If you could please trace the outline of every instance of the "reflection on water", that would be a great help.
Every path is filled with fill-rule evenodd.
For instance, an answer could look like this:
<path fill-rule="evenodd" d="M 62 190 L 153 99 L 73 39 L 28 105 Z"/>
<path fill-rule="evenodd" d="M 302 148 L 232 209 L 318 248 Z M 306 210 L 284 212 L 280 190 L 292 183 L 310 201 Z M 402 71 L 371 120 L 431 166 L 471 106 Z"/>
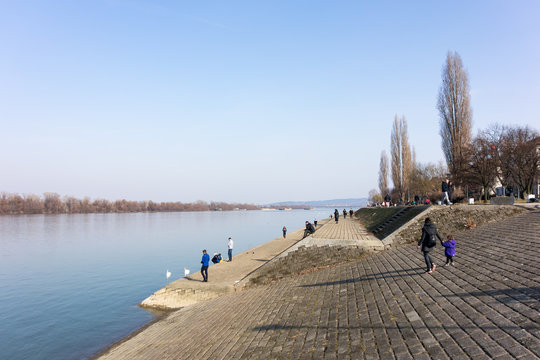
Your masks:
<path fill-rule="evenodd" d="M 227 237 L 232 236 L 235 242 L 235 254 L 282 235 L 281 230 L 284 225 L 291 231 L 303 227 L 304 221 L 326 218 L 331 210 L 249 211 L 215 212 L 59 215 L 0 216 L 0 338 L 3 344 L 0 350 L 0 358 L 13 359 L 76 359 L 87 358 L 152 320 L 153 314 L 136 306 L 139 302 L 166 284 L 165 270 L 171 271 L 173 280 L 182 276 L 184 267 L 196 272 L 199 268 L 201 249 L 206 248 L 210 253 L 217 252 L 226 254 Z"/>

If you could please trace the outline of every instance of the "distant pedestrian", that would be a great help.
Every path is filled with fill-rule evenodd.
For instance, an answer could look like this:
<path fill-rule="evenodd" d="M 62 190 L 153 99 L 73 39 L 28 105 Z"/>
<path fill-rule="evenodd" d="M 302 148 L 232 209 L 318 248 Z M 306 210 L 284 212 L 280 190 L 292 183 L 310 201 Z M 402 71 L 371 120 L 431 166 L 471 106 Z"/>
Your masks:
<path fill-rule="evenodd" d="M 452 234 L 447 236 L 447 241 L 444 241 L 446 242 L 441 241 L 441 245 L 445 247 L 446 264 L 444 266 L 452 265 L 453 267 L 454 263 L 453 258 L 455 255 L 455 248 L 456 242 Z"/>
<path fill-rule="evenodd" d="M 315 218 L 313 223 L 315 227 L 317 227 L 317 223 L 318 223 L 317 219 Z"/>
<path fill-rule="evenodd" d="M 454 191 L 454 183 L 451 181 L 449 181 L 448 186 L 448 195 L 450 204 L 452 204 L 453 195 Z"/>
<path fill-rule="evenodd" d="M 282 230 L 283 234 L 283 238 L 286 238 L 287 228 L 284 226 Z"/>
<path fill-rule="evenodd" d="M 385 203 L 384 206 L 389 207 L 391 202 L 391 198 L 389 194 L 387 193 L 385 196 L 384 201 L 385 199 Z"/>
<path fill-rule="evenodd" d="M 446 201 L 448 204 L 448 205 L 452 205 L 451 201 L 450 201 L 448 193 L 449 189 L 449 181 L 447 178 L 446 180 L 442 182 L 441 187 L 442 194 L 441 205 L 446 205 Z"/>
<path fill-rule="evenodd" d="M 353 216 L 353 211 L 352 207 L 349 211 L 350 216 L 351 220 Z"/>
<path fill-rule="evenodd" d="M 203 252 L 201 263 L 202 264 L 201 269 L 201 273 L 203 277 L 203 282 L 208 282 L 208 269 L 210 258 L 206 250 L 201 251 Z"/>
<path fill-rule="evenodd" d="M 343 213 L 344 219 L 345 219 L 347 215 L 347 211 L 344 209 L 343 208 Z"/>
<path fill-rule="evenodd" d="M 230 236 L 228 239 L 228 246 L 227 244 L 228 250 L 228 261 L 231 262 L 232 260 L 233 242 L 232 238 Z"/>
<path fill-rule="evenodd" d="M 337 209 L 335 209 L 334 214 L 335 223 L 337 224 L 339 219 L 339 213 Z"/>
<path fill-rule="evenodd" d="M 426 273 L 431 274 L 435 270 L 436 266 L 432 261 L 431 256 L 430 258 L 429 253 L 436 245 L 436 236 L 441 242 L 442 240 L 436 229 L 435 225 L 431 222 L 430 218 L 426 218 L 422 230 L 422 234 L 417 246 L 423 252 L 426 265 Z"/>

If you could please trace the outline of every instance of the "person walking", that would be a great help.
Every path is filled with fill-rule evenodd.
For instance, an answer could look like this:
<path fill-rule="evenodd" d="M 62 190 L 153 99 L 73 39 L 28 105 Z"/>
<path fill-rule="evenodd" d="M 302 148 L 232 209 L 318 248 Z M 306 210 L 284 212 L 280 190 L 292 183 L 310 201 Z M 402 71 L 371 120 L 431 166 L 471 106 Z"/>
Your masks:
<path fill-rule="evenodd" d="M 283 238 L 286 238 L 287 229 L 284 225 L 282 230 L 283 234 Z"/>
<path fill-rule="evenodd" d="M 230 236 L 228 239 L 228 246 L 227 244 L 228 250 L 228 261 L 231 262 L 232 260 L 233 242 L 232 238 Z"/>
<path fill-rule="evenodd" d="M 201 263 L 202 264 L 201 269 L 201 273 L 203 277 L 203 282 L 208 282 L 208 270 L 209 262 L 210 258 L 205 249 L 201 252 L 203 252 Z"/>
<path fill-rule="evenodd" d="M 350 218 L 352 219 L 353 215 L 353 212 L 354 214 L 352 207 L 349 211 Z"/>
<path fill-rule="evenodd" d="M 334 214 L 335 222 L 337 225 L 339 217 L 339 213 L 337 209 L 335 209 Z"/>
<path fill-rule="evenodd" d="M 453 258 L 455 255 L 455 248 L 456 242 L 452 234 L 447 236 L 447 241 L 443 242 L 444 241 L 441 241 L 441 245 L 445 247 L 445 250 L 446 262 L 444 266 L 452 265 L 453 267 L 454 263 Z"/>
<path fill-rule="evenodd" d="M 347 213 L 346 209 L 343 209 L 343 213 L 344 219 L 346 218 L 347 214 Z"/>
<path fill-rule="evenodd" d="M 432 223 L 429 217 L 425 219 L 424 225 L 422 229 L 422 234 L 420 240 L 418 241 L 417 248 L 423 252 L 426 265 L 426 273 L 430 274 L 436 269 L 436 265 L 433 262 L 429 254 L 436 245 L 436 236 L 441 242 L 442 240 L 440 236 L 437 231 L 435 224 Z"/>
<path fill-rule="evenodd" d="M 451 201 L 450 201 L 448 193 L 449 189 L 449 181 L 447 178 L 446 180 L 442 182 L 441 186 L 442 196 L 441 205 L 446 205 L 446 202 L 444 201 L 447 201 L 448 205 L 452 205 Z"/>

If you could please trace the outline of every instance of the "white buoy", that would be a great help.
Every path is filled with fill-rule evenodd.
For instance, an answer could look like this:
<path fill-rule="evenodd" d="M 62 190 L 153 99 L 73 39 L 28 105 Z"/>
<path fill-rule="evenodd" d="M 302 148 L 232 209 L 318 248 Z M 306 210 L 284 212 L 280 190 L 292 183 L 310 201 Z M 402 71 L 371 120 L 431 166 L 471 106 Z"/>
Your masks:
<path fill-rule="evenodd" d="M 170 278 L 171 274 L 172 273 L 167 270 L 166 271 L 166 279 L 168 280 Z"/>
<path fill-rule="evenodd" d="M 184 267 L 184 276 L 185 276 L 189 275 L 190 271 L 190 270 Z"/>

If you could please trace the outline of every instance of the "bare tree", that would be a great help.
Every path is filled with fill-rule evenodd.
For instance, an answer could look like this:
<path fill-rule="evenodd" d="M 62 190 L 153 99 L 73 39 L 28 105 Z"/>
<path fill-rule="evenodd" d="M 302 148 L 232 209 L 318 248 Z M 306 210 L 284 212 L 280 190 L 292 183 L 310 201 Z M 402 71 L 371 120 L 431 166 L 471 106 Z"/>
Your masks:
<path fill-rule="evenodd" d="M 392 179 L 394 186 L 394 191 L 397 195 L 399 201 L 403 201 L 405 192 L 409 189 L 412 167 L 411 154 L 410 146 L 408 141 L 407 124 L 404 115 L 400 120 L 396 114 L 394 121 L 391 136 L 391 162 Z"/>
<path fill-rule="evenodd" d="M 536 144 L 539 134 L 528 127 L 507 127 L 503 133 L 501 147 L 501 160 L 500 164 L 501 168 L 507 168 L 506 172 L 510 174 L 509 183 L 514 184 L 518 187 L 521 196 L 532 193 L 535 176 L 539 165 L 539 160 L 536 151 Z"/>
<path fill-rule="evenodd" d="M 497 171 L 496 175 L 502 185 L 506 188 L 518 188 L 521 197 L 526 193 L 532 193 L 535 174 L 540 164 L 536 151 L 536 144 L 539 140 L 539 133 L 535 130 L 528 127 L 512 126 L 503 126 L 497 124 L 491 125 L 485 133 L 489 140 L 497 160 Z"/>
<path fill-rule="evenodd" d="M 48 192 L 44 193 L 44 208 L 46 213 L 52 214 L 56 214 L 63 213 L 64 211 L 64 205 L 61 200 L 60 195 L 56 193 L 55 193 Z"/>
<path fill-rule="evenodd" d="M 412 168 L 411 154 L 411 150 L 408 139 L 408 131 L 406 119 L 403 115 L 400 121 L 401 146 L 402 164 L 402 187 L 404 192 L 407 196 L 407 201 L 410 201 L 410 183 Z"/>
<path fill-rule="evenodd" d="M 411 178 L 411 183 L 410 188 L 412 193 L 421 197 L 422 198 L 430 198 L 431 200 L 440 199 L 440 179 L 443 177 L 447 170 L 443 163 L 441 161 L 439 164 L 427 163 L 428 164 L 415 163 Z"/>
<path fill-rule="evenodd" d="M 381 203 L 383 200 L 383 196 L 375 189 L 371 189 L 368 194 L 368 200 L 372 203 Z"/>
<path fill-rule="evenodd" d="M 470 153 L 469 156 L 470 164 L 467 178 L 467 182 L 474 186 L 475 185 L 482 187 L 485 202 L 487 201 L 490 190 L 493 186 L 497 178 L 497 174 L 498 170 L 496 149 L 491 142 L 488 133 L 484 132 L 480 132 L 473 140 L 469 149 Z"/>
<path fill-rule="evenodd" d="M 381 153 L 379 176 L 378 182 L 380 194 L 384 197 L 389 191 L 388 184 L 388 170 L 389 172 L 388 158 L 386 154 L 386 151 L 383 150 Z"/>
<path fill-rule="evenodd" d="M 402 198 L 402 177 L 401 148 L 401 136 L 400 131 L 399 120 L 397 115 L 395 115 L 394 121 L 391 134 L 391 172 L 394 189 L 397 193 L 400 201 Z"/>
<path fill-rule="evenodd" d="M 467 161 L 466 156 L 466 148 L 470 142 L 471 138 L 472 120 L 472 111 L 470 105 L 470 95 L 468 75 L 464 69 L 461 58 L 457 52 L 448 52 L 446 62 L 442 71 L 442 83 L 439 90 L 437 107 L 439 111 L 440 119 L 440 133 L 442 141 L 442 148 L 447 164 L 448 168 L 453 179 L 458 185 L 462 184 Z"/>

